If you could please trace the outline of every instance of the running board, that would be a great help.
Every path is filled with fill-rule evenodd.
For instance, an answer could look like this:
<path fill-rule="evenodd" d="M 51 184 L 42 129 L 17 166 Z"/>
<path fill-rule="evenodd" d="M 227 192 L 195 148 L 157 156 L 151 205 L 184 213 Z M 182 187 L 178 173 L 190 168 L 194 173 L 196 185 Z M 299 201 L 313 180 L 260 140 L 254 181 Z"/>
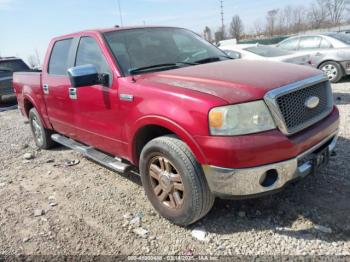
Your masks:
<path fill-rule="evenodd" d="M 72 149 L 93 160 L 104 166 L 113 170 L 120 173 L 124 173 L 130 169 L 131 165 L 124 163 L 123 163 L 118 159 L 112 157 L 93 148 L 80 143 L 74 140 L 58 134 L 53 134 L 51 137 L 54 141 L 62 145 Z"/>

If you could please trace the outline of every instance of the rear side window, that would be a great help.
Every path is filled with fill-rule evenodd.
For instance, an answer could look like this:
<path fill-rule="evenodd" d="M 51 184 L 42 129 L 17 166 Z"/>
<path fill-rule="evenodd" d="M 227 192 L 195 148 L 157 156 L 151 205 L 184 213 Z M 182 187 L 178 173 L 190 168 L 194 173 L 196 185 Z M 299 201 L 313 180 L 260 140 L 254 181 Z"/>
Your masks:
<path fill-rule="evenodd" d="M 56 42 L 53 47 L 49 63 L 49 66 L 48 73 L 54 75 L 67 75 L 67 71 L 69 66 L 69 54 L 72 43 L 72 39 L 68 39 L 64 40 L 61 40 Z"/>
<path fill-rule="evenodd" d="M 297 50 L 299 42 L 299 38 L 291 38 L 293 39 L 289 39 L 284 41 L 280 44 L 277 46 L 283 49 L 290 50 Z"/>
<path fill-rule="evenodd" d="M 300 41 L 299 48 L 302 49 L 316 49 L 320 48 L 321 38 L 317 36 L 311 36 L 309 37 L 302 37 Z"/>
<path fill-rule="evenodd" d="M 108 64 L 105 59 L 97 42 L 93 38 L 89 37 L 82 37 L 80 41 L 77 53 L 76 60 L 76 66 L 91 64 L 95 66 L 96 66 L 98 73 L 109 73 L 110 75 L 110 72 Z"/>
<path fill-rule="evenodd" d="M 320 48 L 333 48 L 332 44 L 326 39 L 324 38 L 323 37 L 321 43 Z"/>

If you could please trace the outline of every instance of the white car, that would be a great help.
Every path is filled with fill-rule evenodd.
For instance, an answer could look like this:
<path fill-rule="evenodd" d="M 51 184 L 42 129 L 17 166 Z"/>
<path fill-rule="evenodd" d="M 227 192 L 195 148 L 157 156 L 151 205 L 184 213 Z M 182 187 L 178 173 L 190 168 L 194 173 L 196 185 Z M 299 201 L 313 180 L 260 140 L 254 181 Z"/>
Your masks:
<path fill-rule="evenodd" d="M 295 64 L 312 66 L 312 62 L 309 55 L 303 54 L 303 55 L 293 52 L 285 50 L 276 47 L 254 44 L 240 44 L 236 45 L 227 45 L 221 48 L 226 54 L 233 58 L 241 59 L 256 60 L 266 60 L 271 61 L 292 63 Z"/>

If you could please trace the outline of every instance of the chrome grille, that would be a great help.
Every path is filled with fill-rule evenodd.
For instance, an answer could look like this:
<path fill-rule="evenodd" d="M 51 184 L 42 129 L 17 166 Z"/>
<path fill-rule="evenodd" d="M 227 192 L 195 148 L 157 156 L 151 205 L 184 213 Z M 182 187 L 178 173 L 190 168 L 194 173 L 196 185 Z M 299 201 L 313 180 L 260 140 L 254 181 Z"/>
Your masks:
<path fill-rule="evenodd" d="M 328 80 L 322 76 L 318 76 L 280 88 L 271 91 L 265 96 L 265 100 L 271 111 L 280 130 L 285 134 L 290 135 L 300 131 L 314 124 L 327 116 L 333 110 L 333 98 L 330 84 Z M 314 108 L 309 108 L 305 105 L 307 100 L 312 97 L 317 97 L 319 101 L 318 105 Z"/>

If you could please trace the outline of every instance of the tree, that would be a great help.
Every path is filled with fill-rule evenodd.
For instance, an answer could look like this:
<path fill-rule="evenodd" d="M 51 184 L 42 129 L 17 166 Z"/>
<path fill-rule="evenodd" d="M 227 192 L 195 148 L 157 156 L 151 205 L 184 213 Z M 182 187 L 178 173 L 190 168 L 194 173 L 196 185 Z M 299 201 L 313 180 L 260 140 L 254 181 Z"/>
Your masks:
<path fill-rule="evenodd" d="M 220 27 L 220 30 L 216 31 L 215 34 L 215 42 L 217 43 L 223 40 L 224 40 L 224 34 L 221 29 Z"/>
<path fill-rule="evenodd" d="M 298 33 L 302 31 L 305 27 L 306 9 L 302 6 L 298 6 L 293 9 L 293 31 L 294 33 Z"/>
<path fill-rule="evenodd" d="M 267 22 L 267 32 L 270 36 L 274 36 L 275 32 L 276 20 L 279 10 L 278 9 L 274 9 L 269 11 L 268 10 L 266 18 Z"/>
<path fill-rule="evenodd" d="M 240 17 L 237 15 L 235 15 L 232 19 L 231 23 L 230 24 L 230 32 L 231 36 L 237 40 L 237 42 L 239 41 L 242 35 L 244 30 L 244 26 L 242 21 Z"/>
<path fill-rule="evenodd" d="M 293 26 L 293 7 L 289 5 L 283 9 L 283 12 L 282 12 L 285 19 L 285 32 L 286 34 L 290 34 L 291 30 Z"/>
<path fill-rule="evenodd" d="M 256 35 L 259 36 L 263 34 L 264 32 L 263 26 L 264 28 L 263 22 L 259 19 L 255 21 L 254 24 L 254 30 Z"/>
<path fill-rule="evenodd" d="M 309 21 L 310 19 L 311 28 L 313 29 L 317 29 L 321 28 L 326 24 L 328 16 L 328 11 L 324 3 L 325 2 L 321 0 L 317 0 L 317 2 L 311 4 L 310 9 L 308 15 Z"/>
<path fill-rule="evenodd" d="M 40 67 L 41 62 L 40 61 L 40 57 L 37 49 L 35 49 L 35 54 L 29 56 L 28 59 L 28 63 L 31 68 Z"/>
<path fill-rule="evenodd" d="M 211 30 L 207 25 L 204 30 L 204 37 L 207 41 L 212 42 L 213 38 L 212 40 L 212 34 Z"/>
<path fill-rule="evenodd" d="M 331 24 L 336 26 L 340 25 L 344 17 L 345 11 L 346 11 L 348 6 L 349 6 L 349 0 L 322 0 L 318 1 L 320 6 L 324 6 L 328 11 L 329 19 L 330 17 Z"/>

